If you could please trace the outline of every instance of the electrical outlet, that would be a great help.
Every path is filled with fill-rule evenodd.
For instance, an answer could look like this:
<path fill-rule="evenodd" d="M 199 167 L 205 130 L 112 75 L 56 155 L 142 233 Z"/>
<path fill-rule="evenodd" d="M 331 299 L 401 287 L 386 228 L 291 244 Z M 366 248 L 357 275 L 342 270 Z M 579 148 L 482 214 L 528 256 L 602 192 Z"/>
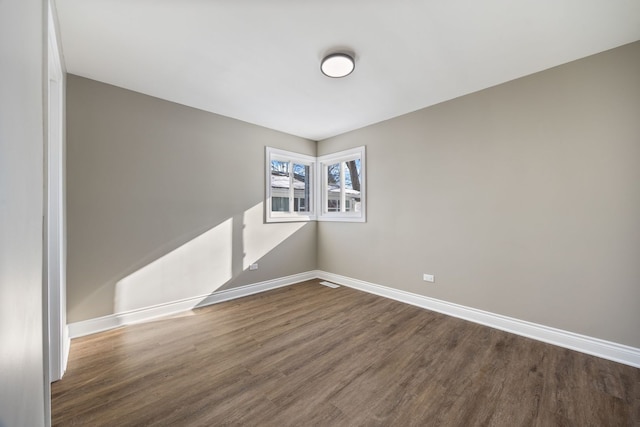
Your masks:
<path fill-rule="evenodd" d="M 423 273 L 423 280 L 431 283 L 435 282 L 435 280 L 434 275 L 425 273 L 424 275 Z"/>
<path fill-rule="evenodd" d="M 249 266 L 249 270 L 257 270 L 258 268 L 258 263 L 254 263 Z"/>

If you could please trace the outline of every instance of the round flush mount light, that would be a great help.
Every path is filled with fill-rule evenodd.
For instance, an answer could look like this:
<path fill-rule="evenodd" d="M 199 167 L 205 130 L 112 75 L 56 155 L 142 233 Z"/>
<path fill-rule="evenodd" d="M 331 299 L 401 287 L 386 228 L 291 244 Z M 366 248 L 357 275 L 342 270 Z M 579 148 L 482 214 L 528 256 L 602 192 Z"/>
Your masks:
<path fill-rule="evenodd" d="M 352 56 L 344 53 L 334 53 L 327 56 L 322 60 L 321 67 L 322 73 L 331 78 L 339 78 L 344 77 L 352 73 L 355 67 L 355 63 Z"/>

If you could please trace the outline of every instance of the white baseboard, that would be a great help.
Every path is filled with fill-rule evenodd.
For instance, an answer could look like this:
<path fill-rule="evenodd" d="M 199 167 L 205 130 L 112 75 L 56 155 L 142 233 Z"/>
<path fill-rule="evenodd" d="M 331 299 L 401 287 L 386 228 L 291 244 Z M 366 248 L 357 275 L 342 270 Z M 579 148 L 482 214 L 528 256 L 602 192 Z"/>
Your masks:
<path fill-rule="evenodd" d="M 69 324 L 69 338 L 75 338 L 120 327 L 186 311 L 197 307 L 201 307 L 246 296 L 313 279 L 317 277 L 316 270 L 275 279 L 215 292 L 211 294 L 203 295 L 129 311 L 114 314 Z"/>
<path fill-rule="evenodd" d="M 640 349 L 521 320 L 412 293 L 319 270 L 315 270 L 272 280 L 257 283 L 172 302 L 73 323 L 69 324 L 69 337 L 74 338 L 144 321 L 246 296 L 290 285 L 304 281 L 318 278 L 363 291 L 487 326 L 555 345 L 632 366 L 640 368 Z"/>
<path fill-rule="evenodd" d="M 370 293 L 473 322 L 544 342 L 632 366 L 640 368 L 640 349 L 562 330 L 484 311 L 436 299 L 408 292 L 322 271 L 316 271 L 318 278 Z"/>

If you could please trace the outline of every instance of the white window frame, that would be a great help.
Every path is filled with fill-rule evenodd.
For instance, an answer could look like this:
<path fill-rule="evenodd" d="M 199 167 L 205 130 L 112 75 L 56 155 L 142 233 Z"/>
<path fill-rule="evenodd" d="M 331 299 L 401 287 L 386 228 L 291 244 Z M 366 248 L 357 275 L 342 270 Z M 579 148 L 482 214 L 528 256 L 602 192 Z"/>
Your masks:
<path fill-rule="evenodd" d="M 366 222 L 366 175 L 365 146 L 355 148 L 322 156 L 317 158 L 318 182 L 316 199 L 318 208 L 318 221 L 325 221 L 356 222 Z M 347 204 L 346 199 L 344 173 L 345 161 L 360 159 L 360 207 L 359 211 L 347 212 L 346 211 L 336 212 L 328 210 L 328 167 L 337 163 L 341 164 L 340 171 L 341 169 L 341 201 L 340 205 L 343 211 Z"/>
<path fill-rule="evenodd" d="M 266 146 L 265 181 L 266 186 L 265 207 L 265 221 L 269 223 L 272 222 L 282 222 L 311 221 L 317 218 L 315 210 L 316 205 L 315 200 L 316 159 L 315 157 L 273 148 Z M 309 198 L 310 210 L 307 212 L 295 212 L 294 207 L 295 203 L 293 179 L 293 167 L 291 167 L 289 194 L 289 212 L 272 211 L 271 161 L 281 161 L 309 166 Z"/>
<path fill-rule="evenodd" d="M 317 157 L 310 156 L 265 146 L 265 223 L 312 221 L 366 222 L 366 161 L 365 157 L 366 151 L 365 146 Z M 293 179 L 293 167 L 291 169 L 289 192 L 289 212 L 272 211 L 272 198 L 271 161 L 281 161 L 309 166 L 309 198 L 310 212 L 296 212 L 294 207 L 295 203 Z M 341 195 L 345 194 L 344 187 L 344 162 L 360 158 L 360 209 L 356 212 L 329 212 L 327 208 L 328 189 L 327 168 L 331 165 L 341 162 Z M 345 207 L 347 203 L 345 197 L 342 196 L 340 206 Z"/>

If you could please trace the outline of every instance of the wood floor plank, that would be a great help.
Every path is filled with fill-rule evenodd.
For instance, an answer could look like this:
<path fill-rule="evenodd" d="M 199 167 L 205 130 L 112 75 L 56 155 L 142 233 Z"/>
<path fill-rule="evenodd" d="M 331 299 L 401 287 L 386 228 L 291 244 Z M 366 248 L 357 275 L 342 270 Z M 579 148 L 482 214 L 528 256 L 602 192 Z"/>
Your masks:
<path fill-rule="evenodd" d="M 640 426 L 640 370 L 343 287 L 332 289 L 310 280 L 300 284 L 194 310 L 185 313 L 73 340 L 67 373 L 62 380 L 52 384 L 52 420 L 54 426 L 199 426 L 222 425 L 264 426 L 393 426 Z"/>

